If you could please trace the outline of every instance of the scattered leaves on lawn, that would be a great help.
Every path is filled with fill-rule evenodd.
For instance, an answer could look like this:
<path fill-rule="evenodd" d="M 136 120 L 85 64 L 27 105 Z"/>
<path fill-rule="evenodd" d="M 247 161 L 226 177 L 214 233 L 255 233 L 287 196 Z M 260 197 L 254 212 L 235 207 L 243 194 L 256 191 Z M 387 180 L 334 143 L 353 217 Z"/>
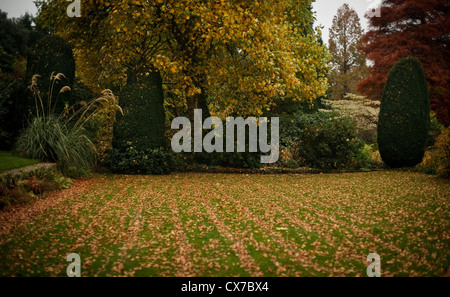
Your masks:
<path fill-rule="evenodd" d="M 55 192 L 31 205 L 18 207 L 9 212 L 0 212 L 0 276 L 64 276 L 68 265 L 66 258 L 71 252 L 81 255 L 82 276 L 365 276 L 367 254 L 374 253 L 381 255 L 382 276 L 448 276 L 450 256 L 450 182 L 430 176 L 411 172 L 386 171 L 363 173 L 317 175 L 176 174 L 167 176 L 105 176 L 94 179 L 76 182 L 71 189 Z"/>

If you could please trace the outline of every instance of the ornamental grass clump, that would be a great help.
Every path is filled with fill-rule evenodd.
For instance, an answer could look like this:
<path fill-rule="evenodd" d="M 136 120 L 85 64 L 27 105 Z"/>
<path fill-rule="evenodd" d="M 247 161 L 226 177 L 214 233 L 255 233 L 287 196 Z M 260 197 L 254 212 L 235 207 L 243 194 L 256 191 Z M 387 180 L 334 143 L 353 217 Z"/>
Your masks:
<path fill-rule="evenodd" d="M 57 94 L 53 94 L 53 87 L 56 81 L 60 80 L 65 76 L 60 73 L 55 76 L 53 72 L 50 78 L 50 89 L 45 100 L 41 97 L 37 82 L 38 75 L 33 76 L 31 85 L 29 87 L 34 97 L 36 111 L 35 116 L 31 121 L 29 125 L 19 137 L 16 147 L 18 152 L 27 157 L 49 162 L 55 162 L 63 173 L 88 172 L 92 169 L 96 161 L 96 150 L 94 145 L 86 133 L 85 125 L 94 118 L 100 112 L 105 108 L 117 108 L 121 113 L 121 108 L 117 105 L 117 101 L 114 95 L 109 89 L 102 92 L 100 97 L 89 102 L 84 102 L 78 103 L 70 107 L 66 106 L 64 110 L 61 114 L 56 114 L 55 110 L 60 93 L 61 94 L 71 89 L 67 86 L 63 87 Z"/>

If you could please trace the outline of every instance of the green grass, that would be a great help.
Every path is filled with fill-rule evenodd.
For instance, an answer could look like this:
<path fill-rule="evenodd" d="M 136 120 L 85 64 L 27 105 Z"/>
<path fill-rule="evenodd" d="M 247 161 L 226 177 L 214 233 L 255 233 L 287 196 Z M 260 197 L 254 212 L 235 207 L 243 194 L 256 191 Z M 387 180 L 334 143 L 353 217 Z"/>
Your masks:
<path fill-rule="evenodd" d="M 82 276 L 366 276 L 367 254 L 378 253 L 381 257 L 382 276 L 448 276 L 450 259 L 450 182 L 415 172 L 387 171 L 363 173 L 316 175 L 175 174 L 167 176 L 102 176 L 92 180 L 78 181 L 73 188 L 54 194 L 30 207 L 11 214 L 0 212 L 0 276 L 65 276 L 67 266 L 66 257 L 71 253 L 78 253 L 81 257 Z"/>
<path fill-rule="evenodd" d="M 39 160 L 37 160 L 27 159 L 15 156 L 12 154 L 8 152 L 0 151 L 0 172 L 12 169 L 14 169 L 27 166 L 32 165 L 39 163 Z"/>

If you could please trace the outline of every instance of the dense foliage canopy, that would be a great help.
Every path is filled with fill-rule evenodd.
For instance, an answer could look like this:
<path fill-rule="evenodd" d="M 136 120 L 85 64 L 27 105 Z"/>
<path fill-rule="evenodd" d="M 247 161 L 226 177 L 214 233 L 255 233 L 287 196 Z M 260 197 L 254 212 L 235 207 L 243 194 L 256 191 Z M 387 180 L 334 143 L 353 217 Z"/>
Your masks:
<path fill-rule="evenodd" d="M 298 100 L 313 100 L 325 93 L 326 85 L 327 53 L 310 25 L 313 20 L 310 0 L 256 1 L 225 0 L 219 1 L 176 0 L 139 1 L 131 0 L 111 1 L 103 0 L 83 2 L 81 18 L 68 18 L 66 14 L 67 2 L 63 0 L 42 1 L 39 7 L 38 22 L 54 31 L 75 44 L 77 60 L 80 70 L 89 85 L 96 86 L 114 82 L 120 85 L 125 81 L 127 67 L 143 63 L 161 71 L 166 87 L 179 100 L 186 102 L 190 111 L 201 106 L 208 93 L 210 109 L 219 113 L 261 114 L 265 109 L 270 107 L 274 97 L 288 95 Z"/>

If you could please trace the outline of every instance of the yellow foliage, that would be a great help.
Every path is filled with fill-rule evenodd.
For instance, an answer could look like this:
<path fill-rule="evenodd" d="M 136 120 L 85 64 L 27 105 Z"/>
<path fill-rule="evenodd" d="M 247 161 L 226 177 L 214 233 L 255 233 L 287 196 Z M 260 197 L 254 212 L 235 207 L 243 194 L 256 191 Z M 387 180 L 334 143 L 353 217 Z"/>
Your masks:
<path fill-rule="evenodd" d="M 124 84 L 126 77 L 126 70 L 130 65 L 151 64 L 161 72 L 165 83 L 169 84 L 171 92 L 192 96 L 205 91 L 215 101 L 214 108 L 231 113 L 250 114 L 260 114 L 272 105 L 274 97 L 290 95 L 293 99 L 311 101 L 325 94 L 327 83 L 326 77 L 328 57 L 327 50 L 318 42 L 316 32 L 308 27 L 312 19 L 312 14 L 308 9 L 312 0 L 255 1 L 239 0 L 204 1 L 196 0 L 159 0 L 155 1 L 117 0 L 83 1 L 83 19 L 68 18 L 65 13 L 67 2 L 63 0 L 47 0 L 40 3 L 38 22 L 46 27 L 51 28 L 74 44 L 79 72 L 89 86 Z"/>

